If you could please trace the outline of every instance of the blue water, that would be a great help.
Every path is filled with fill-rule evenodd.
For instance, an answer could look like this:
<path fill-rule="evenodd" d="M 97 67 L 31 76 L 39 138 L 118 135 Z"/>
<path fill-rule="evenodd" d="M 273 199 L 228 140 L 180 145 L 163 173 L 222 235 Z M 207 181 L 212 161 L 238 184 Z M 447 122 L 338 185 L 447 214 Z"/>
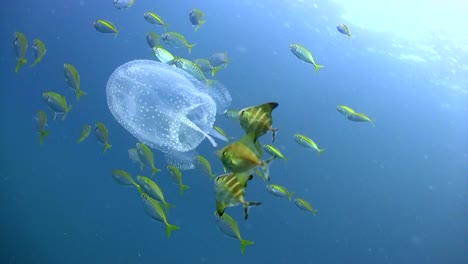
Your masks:
<path fill-rule="evenodd" d="M 362 28 L 347 22 L 353 36 L 350 40 L 336 31 L 342 11 L 338 5 L 317 1 L 319 9 L 303 2 L 293 4 L 283 1 L 274 5 L 267 1 L 139 1 L 129 10 L 116 10 L 110 1 L 36 1 L 18 0 L 6 2 L 0 10 L 1 144 L 0 189 L 0 263 L 468 263 L 468 77 L 466 44 L 434 36 L 419 42 L 399 38 L 389 33 Z M 256 242 L 241 255 L 238 241 L 226 238 L 217 228 L 213 217 L 214 205 L 213 187 L 207 176 L 195 170 L 184 172 L 184 182 L 191 187 L 182 197 L 165 170 L 155 177 L 165 191 L 168 201 L 176 205 L 168 214 L 169 222 L 181 226 L 168 240 L 164 226 L 145 215 L 136 190 L 116 184 L 111 177 L 111 170 L 121 168 L 137 175 L 140 169 L 128 160 L 127 150 L 137 142 L 112 116 L 107 108 L 105 89 L 107 80 L 114 69 L 127 61 L 152 57 L 144 35 L 150 31 L 163 32 L 162 28 L 146 23 L 142 13 L 153 10 L 167 21 L 170 30 L 181 32 L 192 43 L 197 43 L 190 57 L 185 49 L 171 49 L 175 54 L 192 59 L 210 56 L 213 52 L 228 51 L 230 65 L 215 76 L 230 90 L 233 97 L 232 107 L 237 109 L 272 101 L 280 104 L 273 114 L 275 127 L 279 128 L 276 144 L 288 158 L 288 163 L 276 159 L 271 168 L 272 182 L 283 185 L 311 203 L 319 212 L 315 217 L 296 208 L 292 202 L 270 195 L 257 177 L 248 186 L 247 199 L 264 203 L 251 209 L 249 219 L 244 222 L 240 206 L 227 211 L 238 220 L 243 237 Z M 32 62 L 32 42 L 35 37 L 43 40 L 48 50 L 44 60 L 34 68 L 25 65 L 18 74 L 14 73 L 16 62 L 12 46 L 14 31 L 24 32 L 29 41 L 28 61 Z M 65 122 L 54 121 L 40 95 L 46 91 L 55 91 L 65 95 L 74 106 Z M 75 143 L 84 124 L 93 124 L 100 121 L 108 126 L 112 147 L 106 154 L 93 135 L 80 145 Z M 75 64 L 81 76 L 81 88 L 89 94 L 76 103 L 73 92 L 64 82 L 63 63 Z M 289 50 L 289 43 L 301 43 L 312 51 L 317 62 L 326 66 L 316 74 L 312 66 L 299 61 Z M 366 113 L 376 120 L 376 125 L 350 122 L 335 110 L 337 104 L 345 104 Z M 40 145 L 32 116 L 39 110 L 47 111 L 50 136 Z M 296 133 L 306 134 L 327 150 L 321 156 L 296 144 L 291 136 Z M 118 37 L 98 33 L 91 24 L 98 18 L 113 21 L 120 30 Z M 187 14 L 195 7 L 204 11 L 208 22 L 194 33 Z M 222 173 L 222 166 L 209 142 L 203 142 L 198 151 L 209 158 L 217 174 Z M 232 136 L 240 139 L 243 131 L 237 123 L 220 116 L 216 123 Z M 162 154 L 155 150 L 156 166 L 165 168 Z M 427 48 L 434 50 L 441 56 L 436 64 Z M 270 137 L 268 133 L 261 141 L 268 144 Z"/>

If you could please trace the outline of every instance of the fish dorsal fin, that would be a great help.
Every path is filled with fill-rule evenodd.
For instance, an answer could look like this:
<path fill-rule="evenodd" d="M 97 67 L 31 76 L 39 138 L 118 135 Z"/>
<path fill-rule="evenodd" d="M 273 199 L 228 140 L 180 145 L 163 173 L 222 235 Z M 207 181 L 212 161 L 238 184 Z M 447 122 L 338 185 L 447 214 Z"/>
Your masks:
<path fill-rule="evenodd" d="M 264 111 L 270 113 L 277 107 L 278 107 L 279 104 L 275 102 L 271 102 L 263 104 L 257 107 L 261 108 Z"/>

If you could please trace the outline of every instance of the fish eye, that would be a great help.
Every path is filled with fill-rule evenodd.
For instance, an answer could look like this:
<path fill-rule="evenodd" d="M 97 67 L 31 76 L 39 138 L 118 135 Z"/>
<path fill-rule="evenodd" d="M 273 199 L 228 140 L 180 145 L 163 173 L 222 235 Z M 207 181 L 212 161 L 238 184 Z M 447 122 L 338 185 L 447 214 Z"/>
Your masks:
<path fill-rule="evenodd" d="M 222 155 L 224 156 L 228 153 L 226 151 L 223 151 Z"/>
<path fill-rule="evenodd" d="M 242 110 L 240 115 L 242 116 L 244 114 L 245 110 Z"/>

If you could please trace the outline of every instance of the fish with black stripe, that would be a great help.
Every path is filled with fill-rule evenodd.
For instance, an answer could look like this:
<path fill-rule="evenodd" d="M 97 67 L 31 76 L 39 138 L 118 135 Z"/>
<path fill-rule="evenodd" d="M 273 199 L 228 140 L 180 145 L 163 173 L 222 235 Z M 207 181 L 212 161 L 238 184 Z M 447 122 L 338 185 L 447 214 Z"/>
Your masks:
<path fill-rule="evenodd" d="M 275 102 L 271 102 L 260 105 L 249 107 L 243 109 L 239 111 L 239 118 L 241 127 L 245 130 L 246 133 L 255 132 L 255 139 L 259 138 L 265 134 L 269 131 L 273 132 L 272 133 L 272 142 L 275 142 L 276 133 L 278 129 L 272 127 L 273 120 L 272 119 L 272 112 L 279 104 Z"/>
<path fill-rule="evenodd" d="M 223 215 L 226 208 L 236 206 L 242 203 L 244 210 L 244 219 L 248 219 L 248 208 L 252 206 L 256 206 L 261 205 L 261 202 L 245 201 L 245 190 L 248 181 L 249 181 L 254 177 L 248 173 L 239 174 L 235 173 L 229 173 L 218 176 L 214 179 L 215 186 L 216 202 L 216 210 L 219 216 Z"/>

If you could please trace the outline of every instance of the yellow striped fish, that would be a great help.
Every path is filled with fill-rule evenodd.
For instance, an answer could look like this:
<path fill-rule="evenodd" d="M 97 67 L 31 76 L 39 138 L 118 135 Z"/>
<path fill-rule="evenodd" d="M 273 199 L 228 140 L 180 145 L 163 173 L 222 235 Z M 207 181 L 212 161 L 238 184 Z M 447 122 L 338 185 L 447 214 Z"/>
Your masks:
<path fill-rule="evenodd" d="M 320 154 L 326 150 L 324 149 L 319 148 L 317 144 L 310 138 L 304 135 L 300 134 L 294 134 L 294 136 L 293 136 L 296 142 L 298 143 L 302 146 L 306 148 L 309 148 L 317 150 L 319 154 Z"/>
<path fill-rule="evenodd" d="M 275 141 L 276 133 L 278 129 L 272 127 L 273 122 L 271 113 L 279 104 L 275 102 L 271 102 L 260 105 L 249 107 L 243 109 L 239 111 L 240 126 L 244 129 L 246 133 L 255 132 L 255 140 L 269 131 L 273 131 L 272 132 L 273 143 Z"/>
<path fill-rule="evenodd" d="M 252 241 L 246 240 L 242 238 L 238 224 L 229 214 L 225 213 L 221 216 L 215 211 L 214 214 L 218 228 L 222 232 L 227 236 L 231 238 L 237 239 L 240 241 L 241 245 L 241 250 L 242 254 L 244 254 L 245 248 L 247 245 L 252 245 L 255 243 Z"/>
<path fill-rule="evenodd" d="M 214 179 L 215 186 L 216 202 L 216 210 L 219 216 L 223 215 L 226 208 L 236 206 L 242 204 L 244 208 L 244 219 L 248 219 L 248 207 L 253 206 L 261 205 L 261 202 L 245 201 L 245 189 L 247 185 L 247 181 L 251 180 L 253 176 L 249 174 L 245 174 L 227 173 L 229 174 L 220 175 Z"/>
<path fill-rule="evenodd" d="M 141 197 L 143 204 L 145 210 L 148 215 L 157 221 L 160 222 L 164 223 L 166 225 L 167 237 L 171 236 L 172 231 L 181 229 L 179 228 L 181 227 L 170 224 L 169 224 L 164 210 L 161 204 L 156 200 L 151 197 L 145 193 L 141 193 Z"/>

